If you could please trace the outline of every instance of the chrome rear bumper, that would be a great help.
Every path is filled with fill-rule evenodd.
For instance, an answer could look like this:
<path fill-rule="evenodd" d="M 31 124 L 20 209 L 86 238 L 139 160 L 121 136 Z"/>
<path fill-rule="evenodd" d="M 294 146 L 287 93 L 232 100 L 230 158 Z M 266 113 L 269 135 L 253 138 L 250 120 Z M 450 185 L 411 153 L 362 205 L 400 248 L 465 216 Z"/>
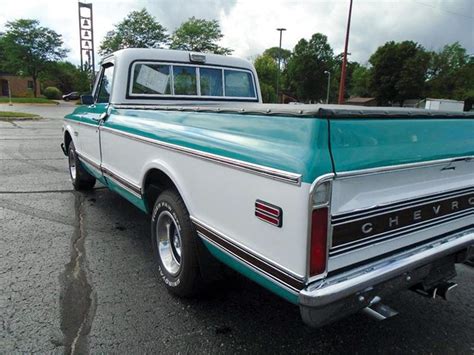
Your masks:
<path fill-rule="evenodd" d="M 406 289 L 422 281 L 428 274 L 430 270 L 430 263 L 444 257 L 474 247 L 474 227 L 466 230 L 449 235 L 437 240 L 355 269 L 325 279 L 312 284 L 300 292 L 299 301 L 301 314 L 304 322 L 312 326 L 320 326 L 366 307 L 375 296 L 390 294 L 400 289 Z"/>

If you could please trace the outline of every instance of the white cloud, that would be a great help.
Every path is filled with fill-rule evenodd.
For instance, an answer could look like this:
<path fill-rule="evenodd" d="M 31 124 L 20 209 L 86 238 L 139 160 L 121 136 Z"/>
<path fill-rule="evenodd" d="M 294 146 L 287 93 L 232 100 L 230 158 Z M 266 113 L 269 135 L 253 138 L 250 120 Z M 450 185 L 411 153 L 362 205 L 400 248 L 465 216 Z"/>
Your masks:
<path fill-rule="evenodd" d="M 308 38 L 315 32 L 325 33 L 336 54 L 343 51 L 348 5 L 348 0 L 321 1 L 296 0 L 96 0 L 93 2 L 94 12 L 95 42 L 96 50 L 104 35 L 126 16 L 130 11 L 146 8 L 166 27 L 171 31 L 183 21 L 192 16 L 219 19 L 224 35 L 222 44 L 235 50 L 234 55 L 248 58 L 256 56 L 266 48 L 278 45 L 279 38 L 276 27 L 286 27 L 287 31 L 283 33 L 283 47 L 291 50 L 300 38 Z M 439 49 L 445 44 L 460 41 L 462 45 L 468 49 L 468 53 L 474 53 L 474 0 L 402 0 L 398 1 L 378 0 L 354 0 L 349 50 L 352 54 L 351 59 L 364 62 L 377 47 L 390 40 L 413 40 L 420 43 L 428 49 Z M 7 21 L 22 18 L 36 18 L 45 26 L 49 27 L 62 34 L 66 46 L 71 50 L 67 59 L 75 63 L 79 63 L 79 43 L 76 0 L 19 0 L 2 0 L 0 16 L 0 32 Z"/>

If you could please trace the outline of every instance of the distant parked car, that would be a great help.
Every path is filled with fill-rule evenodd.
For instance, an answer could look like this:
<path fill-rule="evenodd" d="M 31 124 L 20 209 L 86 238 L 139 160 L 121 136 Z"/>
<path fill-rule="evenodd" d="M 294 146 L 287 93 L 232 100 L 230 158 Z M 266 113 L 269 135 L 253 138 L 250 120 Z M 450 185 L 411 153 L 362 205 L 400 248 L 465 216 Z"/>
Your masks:
<path fill-rule="evenodd" d="M 62 98 L 65 101 L 73 100 L 77 100 L 80 99 L 80 95 L 79 92 L 70 92 L 70 93 L 63 95 Z"/>

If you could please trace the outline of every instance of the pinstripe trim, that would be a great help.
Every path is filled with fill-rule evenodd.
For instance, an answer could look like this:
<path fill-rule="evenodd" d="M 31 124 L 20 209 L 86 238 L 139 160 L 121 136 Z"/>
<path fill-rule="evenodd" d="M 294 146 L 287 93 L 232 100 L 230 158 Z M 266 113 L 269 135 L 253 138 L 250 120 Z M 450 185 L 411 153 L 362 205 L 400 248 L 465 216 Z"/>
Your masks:
<path fill-rule="evenodd" d="M 221 249 L 235 257 L 239 261 L 248 265 L 257 270 L 275 282 L 294 292 L 299 292 L 305 285 L 303 279 L 297 277 L 279 267 L 248 251 L 229 240 L 203 224 L 203 223 L 192 217 L 191 217 L 199 236 L 217 246 Z"/>

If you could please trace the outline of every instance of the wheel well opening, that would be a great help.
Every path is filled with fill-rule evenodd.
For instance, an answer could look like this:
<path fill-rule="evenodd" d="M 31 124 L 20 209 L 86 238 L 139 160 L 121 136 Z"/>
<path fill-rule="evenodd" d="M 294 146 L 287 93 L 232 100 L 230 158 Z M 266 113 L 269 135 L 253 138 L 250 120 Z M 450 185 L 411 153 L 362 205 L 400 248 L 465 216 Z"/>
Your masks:
<path fill-rule="evenodd" d="M 145 202 L 147 209 L 150 213 L 153 209 L 156 200 L 160 194 L 162 192 L 170 188 L 174 188 L 177 192 L 178 191 L 175 185 L 168 175 L 161 171 L 162 170 L 154 169 L 147 173 L 144 183 L 144 196 Z"/>
<path fill-rule="evenodd" d="M 72 140 L 72 138 L 68 131 L 66 131 L 64 136 L 64 140 L 66 152 L 68 152 L 70 143 Z"/>

